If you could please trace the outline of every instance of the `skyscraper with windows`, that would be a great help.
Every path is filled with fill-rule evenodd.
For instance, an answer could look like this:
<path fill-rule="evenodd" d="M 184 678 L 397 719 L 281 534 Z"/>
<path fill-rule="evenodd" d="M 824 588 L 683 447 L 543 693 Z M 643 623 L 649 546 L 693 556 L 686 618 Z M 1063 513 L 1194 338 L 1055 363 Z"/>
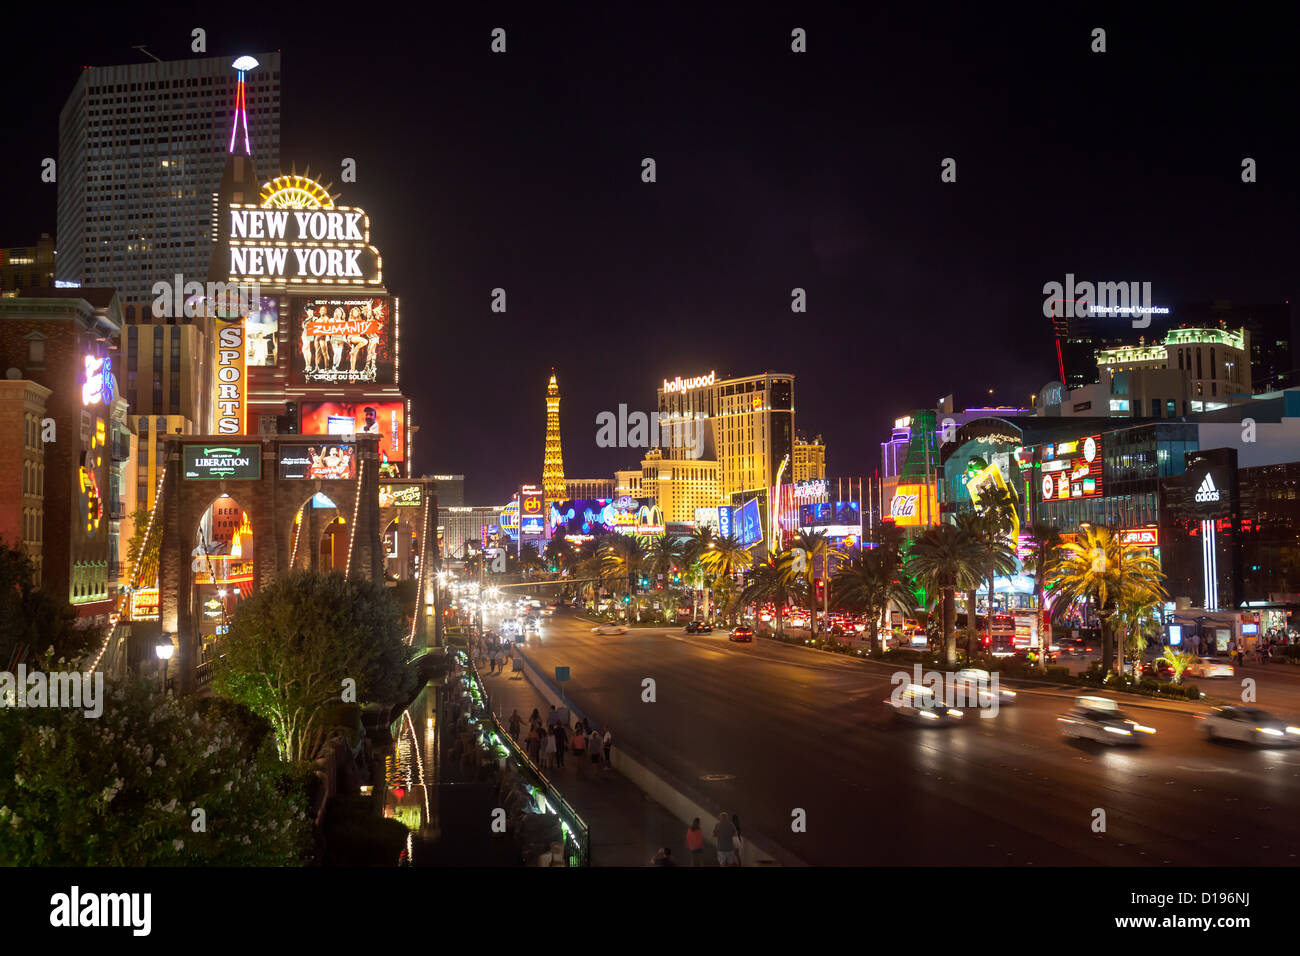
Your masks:
<path fill-rule="evenodd" d="M 59 132 L 56 278 L 90 287 L 116 288 L 124 306 L 153 302 L 155 281 L 174 282 L 177 274 L 202 283 L 208 277 L 213 231 L 213 195 L 220 185 L 231 138 L 231 112 L 241 75 L 232 70 L 229 56 L 84 68 L 60 114 Z M 256 56 L 261 65 L 246 77 L 246 120 L 253 149 L 268 169 L 278 168 L 280 139 L 280 53 L 264 53 Z"/>

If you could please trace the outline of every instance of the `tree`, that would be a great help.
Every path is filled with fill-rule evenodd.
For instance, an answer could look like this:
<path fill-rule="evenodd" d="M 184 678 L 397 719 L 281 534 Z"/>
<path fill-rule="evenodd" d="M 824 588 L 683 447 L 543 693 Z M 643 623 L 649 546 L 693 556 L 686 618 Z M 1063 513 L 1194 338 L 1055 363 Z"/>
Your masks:
<path fill-rule="evenodd" d="M 536 545 L 532 543 L 525 543 L 520 547 L 518 560 L 521 572 L 525 573 L 536 570 L 542 569 L 545 565 L 539 553 Z"/>
<path fill-rule="evenodd" d="M 979 640 L 976 608 L 978 592 L 977 582 L 971 582 L 969 587 L 965 590 L 967 609 L 966 629 L 968 650 L 968 658 L 973 658 L 977 652 Z M 954 521 L 957 528 L 972 540 L 981 540 L 987 530 L 987 522 L 983 516 L 973 511 L 966 511 L 956 515 Z M 990 614 L 993 606 L 990 602 Z"/>
<path fill-rule="evenodd" d="M 1032 567 L 1035 581 L 1035 605 L 1038 610 L 1038 629 L 1044 652 L 1047 650 L 1046 626 L 1048 618 L 1044 613 L 1044 590 L 1047 572 L 1056 552 L 1064 542 L 1058 527 L 1048 522 L 1040 521 L 1030 525 L 1028 532 L 1031 542 L 1031 551 L 1025 563 Z M 1047 654 L 1041 652 L 1038 663 L 1039 669 L 1045 671 Z"/>
<path fill-rule="evenodd" d="M 602 577 L 608 576 L 618 581 L 623 591 L 630 599 L 636 619 L 640 621 L 640 599 L 633 596 L 632 580 L 640 575 L 647 558 L 646 547 L 638 537 L 624 534 L 613 534 L 604 538 L 598 550 Z"/>
<path fill-rule="evenodd" d="M 879 624 L 891 607 L 910 613 L 916 597 L 901 576 L 899 569 L 895 568 L 888 554 L 877 549 L 856 553 L 848 562 L 837 570 L 834 580 L 837 605 L 863 613 L 867 618 L 872 653 L 879 652 Z"/>
<path fill-rule="evenodd" d="M 988 619 L 990 642 L 992 637 L 995 603 L 995 580 L 998 575 L 1010 575 L 1017 569 L 1016 542 L 1011 539 L 1017 524 L 1017 497 L 1011 490 L 995 487 L 981 495 L 980 515 L 984 522 L 984 531 L 979 537 L 984 560 L 983 575 L 988 584 Z"/>
<path fill-rule="evenodd" d="M 1173 670 L 1173 678 L 1172 683 L 1181 684 L 1183 677 L 1189 666 L 1197 660 L 1196 655 L 1180 651 L 1172 647 L 1165 647 L 1161 659 L 1167 662 Z"/>
<path fill-rule="evenodd" d="M 955 590 L 967 588 L 981 579 L 983 555 L 978 541 L 952 524 L 941 524 L 926 531 L 918 537 L 908 555 L 907 571 L 927 588 L 940 594 L 943 608 L 943 626 L 945 661 L 948 667 L 956 666 L 956 650 L 954 629 L 955 617 Z"/>
<path fill-rule="evenodd" d="M 548 567 L 551 571 L 562 572 L 571 569 L 575 556 L 575 551 L 572 545 L 562 536 L 556 536 L 549 541 L 543 552 Z"/>
<path fill-rule="evenodd" d="M 415 670 L 409 666 L 400 609 L 381 584 L 336 573 L 298 571 L 282 576 L 241 604 L 230 625 L 230 633 L 221 641 L 213 686 L 215 693 L 245 705 L 271 723 L 283 761 L 312 760 L 329 728 L 322 726 L 322 711 L 332 702 L 344 701 L 345 681 L 355 681 L 355 702 L 391 703 L 402 699 L 414 688 Z"/>
<path fill-rule="evenodd" d="M 1120 598 L 1113 621 L 1119 649 L 1121 670 L 1125 661 L 1129 659 L 1141 661 L 1151 638 L 1159 636 L 1163 628 L 1159 613 L 1162 603 L 1161 599 L 1131 590 Z"/>
<path fill-rule="evenodd" d="M 783 611 L 787 604 L 800 599 L 802 592 L 802 577 L 791 572 L 787 551 L 782 554 L 755 565 L 750 582 L 742 589 L 740 600 L 745 606 L 755 606 L 771 602 L 775 607 L 775 627 L 778 635 L 783 635 Z"/>
<path fill-rule="evenodd" d="M 735 575 L 740 571 L 750 567 L 753 561 L 750 549 L 741 546 L 735 534 L 724 537 L 716 538 L 708 549 L 699 557 L 704 569 L 712 576 L 714 588 L 722 592 L 724 597 L 723 605 L 725 615 L 729 617 L 735 613 L 732 600 Z"/>
<path fill-rule="evenodd" d="M 673 570 L 682 563 L 682 548 L 677 540 L 666 534 L 653 540 L 646 551 L 645 569 L 652 581 L 657 581 L 661 574 L 665 581 L 670 581 Z"/>
<path fill-rule="evenodd" d="M 141 504 L 132 515 L 132 523 L 133 531 L 128 543 L 128 580 L 132 587 L 152 587 L 158 582 L 160 549 L 162 534 L 162 521 L 155 521 L 150 528 L 150 513 L 147 507 Z"/>
<path fill-rule="evenodd" d="M 277 760 L 273 746 L 223 715 L 204 707 L 199 699 L 158 695 L 154 682 L 135 679 L 104 682 L 104 711 L 97 720 L 69 708 L 0 708 L 0 861 L 17 866 L 284 866 L 301 864 L 310 834 L 301 779 Z M 195 833 L 195 808 L 202 809 L 203 828 Z"/>
<path fill-rule="evenodd" d="M 1123 543 L 1119 535 L 1106 528 L 1085 526 L 1074 542 L 1064 544 L 1048 571 L 1047 586 L 1053 593 L 1053 609 L 1058 615 L 1076 600 L 1090 601 L 1096 608 L 1102 631 L 1102 670 L 1105 674 L 1113 668 L 1114 650 L 1112 619 L 1124 599 L 1167 601 L 1168 596 L 1163 585 L 1164 576 L 1156 559 L 1145 549 Z"/>
<path fill-rule="evenodd" d="M 815 574 L 817 560 L 825 557 L 830 549 L 830 543 L 825 531 L 814 532 L 803 530 L 790 542 L 790 550 L 801 550 L 804 555 L 807 605 L 809 610 L 810 636 L 815 639 L 817 634 Z"/>
<path fill-rule="evenodd" d="M 12 659 L 21 660 L 34 655 L 43 655 L 53 647 L 53 657 L 79 661 L 91 647 L 97 646 L 103 634 L 98 630 L 76 628 L 76 612 L 68 602 L 38 589 L 35 585 L 35 568 L 27 553 L 0 542 L 0 669 L 5 669 Z"/>

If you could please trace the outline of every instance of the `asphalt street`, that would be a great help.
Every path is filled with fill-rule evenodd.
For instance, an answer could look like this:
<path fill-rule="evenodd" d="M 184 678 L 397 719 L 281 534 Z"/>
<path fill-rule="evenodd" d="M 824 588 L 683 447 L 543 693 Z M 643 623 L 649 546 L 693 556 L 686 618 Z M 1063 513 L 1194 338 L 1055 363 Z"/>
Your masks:
<path fill-rule="evenodd" d="M 895 668 L 761 639 L 752 644 L 730 643 L 724 630 L 696 637 L 676 629 L 632 627 L 626 635 L 593 635 L 590 623 L 564 611 L 544 621 L 543 633 L 526 644 L 527 654 L 549 675 L 558 664 L 571 668 L 566 691 L 577 704 L 627 742 L 741 815 L 742 824 L 815 865 L 1295 865 L 1300 857 L 1300 749 L 1262 749 L 1203 740 L 1189 705 L 1132 710 L 1158 732 L 1141 748 L 1111 748 L 1063 739 L 1056 719 L 1076 694 L 1071 689 L 1018 687 L 1017 702 L 985 720 L 972 712 L 956 726 L 917 727 L 900 723 L 886 705 Z M 1260 705 L 1294 721 L 1300 681 L 1276 665 L 1246 669 L 1260 680 Z M 1201 682 L 1224 698 L 1238 694 L 1237 684 Z M 655 702 L 643 702 L 644 679 L 654 680 Z M 791 831 L 798 810 L 806 813 L 807 832 Z M 1097 810 L 1105 811 L 1105 832 L 1096 832 Z"/>

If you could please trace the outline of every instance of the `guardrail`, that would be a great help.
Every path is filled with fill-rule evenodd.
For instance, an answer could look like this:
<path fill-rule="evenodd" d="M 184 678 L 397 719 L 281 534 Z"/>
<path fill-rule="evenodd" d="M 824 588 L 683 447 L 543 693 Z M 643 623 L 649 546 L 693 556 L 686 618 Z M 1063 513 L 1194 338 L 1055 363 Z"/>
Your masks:
<path fill-rule="evenodd" d="M 542 792 L 546 810 L 554 813 L 560 820 L 566 839 L 565 852 L 571 866 L 587 866 L 591 865 L 590 850 L 590 828 L 552 783 L 531 760 L 523 749 L 508 733 L 492 706 L 491 699 L 474 663 L 467 652 L 458 649 L 453 652 L 458 655 L 467 673 L 471 675 L 478 694 L 482 699 L 486 718 L 490 723 L 494 741 L 505 749 L 518 766 L 521 774 L 535 789 Z"/>

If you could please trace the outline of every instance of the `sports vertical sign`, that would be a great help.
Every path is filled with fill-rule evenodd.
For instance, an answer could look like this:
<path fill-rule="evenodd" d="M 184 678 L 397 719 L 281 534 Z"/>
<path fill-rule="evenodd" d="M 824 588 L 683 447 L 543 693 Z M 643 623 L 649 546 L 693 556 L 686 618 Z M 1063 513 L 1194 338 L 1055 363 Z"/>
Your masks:
<path fill-rule="evenodd" d="M 242 315 L 234 319 L 217 318 L 217 346 L 215 384 L 216 433 L 224 435 L 242 435 L 246 433 L 247 399 L 246 336 L 245 319 Z"/>

